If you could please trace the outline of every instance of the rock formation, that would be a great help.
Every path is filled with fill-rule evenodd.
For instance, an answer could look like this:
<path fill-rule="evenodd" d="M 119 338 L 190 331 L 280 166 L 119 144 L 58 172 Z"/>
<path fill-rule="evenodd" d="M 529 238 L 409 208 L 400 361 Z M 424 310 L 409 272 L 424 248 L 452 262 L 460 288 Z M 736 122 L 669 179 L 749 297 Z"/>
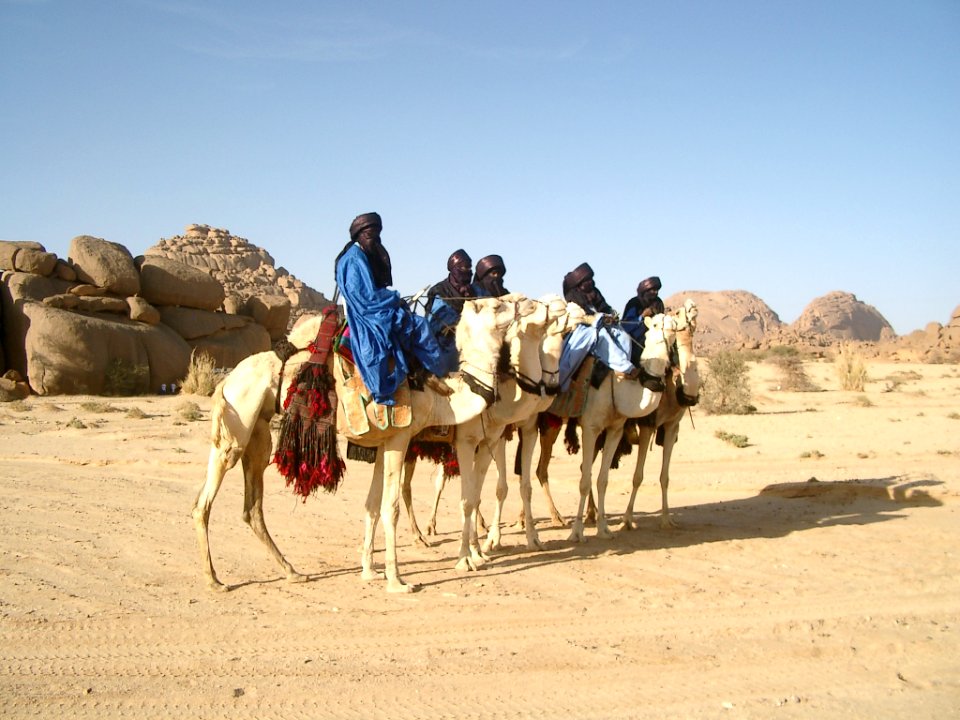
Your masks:
<path fill-rule="evenodd" d="M 895 334 L 891 325 L 874 307 L 859 300 L 851 293 L 834 291 L 815 299 L 809 303 L 800 316 L 791 326 L 801 338 L 825 336 L 831 340 L 875 341 L 894 338 Z"/>
<path fill-rule="evenodd" d="M 772 334 L 779 335 L 784 325 L 777 314 L 761 299 L 749 292 L 742 290 L 722 291 L 687 291 L 676 293 L 663 300 L 668 309 L 681 307 L 687 298 L 692 298 L 697 304 L 699 312 L 696 339 L 697 350 L 706 354 L 717 350 L 753 348 L 760 347 L 764 340 Z"/>
<path fill-rule="evenodd" d="M 171 259 L 199 269 L 219 281 L 228 296 L 224 305 L 225 311 L 250 315 L 267 328 L 273 341 L 283 338 L 292 322 L 305 312 L 316 312 L 330 303 L 323 294 L 309 287 L 282 267 L 276 268 L 273 259 L 267 251 L 252 244 L 246 239 L 231 235 L 228 230 L 197 224 L 187 225 L 183 235 L 162 239 L 155 245 L 145 251 L 146 261 L 153 261 L 159 257 Z"/>
<path fill-rule="evenodd" d="M 192 352 L 207 352 L 218 367 L 233 367 L 248 355 L 269 349 L 272 341 L 267 328 L 248 315 L 229 315 L 221 311 L 226 295 L 222 285 L 208 273 L 168 258 L 152 257 L 135 260 L 124 246 L 89 236 L 79 236 L 71 242 L 68 260 L 60 260 L 36 243 L 0 242 L 0 338 L 0 371 L 8 369 L 26 379 L 33 392 L 40 394 L 84 393 L 97 394 L 135 394 L 158 391 L 164 384 L 180 383 L 187 372 Z M 15 387 L 5 389 L 5 395 L 21 391 Z"/>

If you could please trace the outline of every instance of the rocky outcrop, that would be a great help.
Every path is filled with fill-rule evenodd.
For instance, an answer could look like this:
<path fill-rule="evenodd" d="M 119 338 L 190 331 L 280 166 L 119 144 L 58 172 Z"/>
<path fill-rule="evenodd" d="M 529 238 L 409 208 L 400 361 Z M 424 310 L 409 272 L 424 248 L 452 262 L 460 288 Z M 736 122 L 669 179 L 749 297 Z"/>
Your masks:
<path fill-rule="evenodd" d="M 692 298 L 697 304 L 699 312 L 695 341 L 698 352 L 710 353 L 716 350 L 752 348 L 760 347 L 766 337 L 772 334 L 779 334 L 784 326 L 779 317 L 764 301 L 751 293 L 741 290 L 722 291 L 686 291 L 674 294 L 664 299 L 665 306 L 669 309 L 680 308 L 687 298 Z"/>
<path fill-rule="evenodd" d="M 26 378 L 34 392 L 41 394 L 81 393 L 132 394 L 158 391 L 163 384 L 180 383 L 186 374 L 192 352 L 207 352 L 219 367 L 232 368 L 248 355 L 270 349 L 272 332 L 249 315 L 230 315 L 220 310 L 226 296 L 223 286 L 208 273 L 166 257 L 148 257 L 136 262 L 126 247 L 90 236 L 79 236 L 70 243 L 70 258 L 64 262 L 34 243 L 0 243 L 0 265 L 4 270 L 0 284 L 0 329 L 3 366 Z M 278 318 L 260 310 L 274 327 Z"/>
<path fill-rule="evenodd" d="M 825 337 L 832 341 L 840 340 L 853 341 L 878 341 L 882 339 L 892 339 L 895 335 L 892 326 L 874 307 L 859 300 L 851 293 L 835 291 L 817 298 L 810 302 L 792 326 L 800 338 L 816 338 Z"/>
<path fill-rule="evenodd" d="M 187 225 L 183 235 L 162 239 L 155 245 L 145 251 L 145 258 L 164 257 L 198 268 L 219 281 L 228 295 L 224 305 L 226 311 L 250 315 L 268 328 L 272 341 L 283 337 L 292 322 L 305 313 L 318 311 L 331 303 L 324 295 L 306 285 L 282 267 L 277 268 L 271 255 L 265 250 L 252 244 L 246 239 L 232 235 L 228 230 L 197 224 Z"/>

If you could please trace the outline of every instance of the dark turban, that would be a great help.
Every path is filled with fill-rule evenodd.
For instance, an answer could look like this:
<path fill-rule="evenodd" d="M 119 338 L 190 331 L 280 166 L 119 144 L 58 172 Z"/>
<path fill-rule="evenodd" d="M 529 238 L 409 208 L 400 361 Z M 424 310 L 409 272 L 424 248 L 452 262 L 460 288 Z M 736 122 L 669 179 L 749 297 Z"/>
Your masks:
<path fill-rule="evenodd" d="M 472 264 L 472 260 L 465 250 L 459 249 L 450 255 L 447 264 L 448 271 L 453 271 L 456 266 L 465 264 L 469 266 Z"/>
<path fill-rule="evenodd" d="M 662 286 L 659 276 L 651 276 L 640 282 L 637 288 L 637 294 L 639 295 L 645 292 L 653 290 L 659 291 Z"/>
<path fill-rule="evenodd" d="M 356 240 L 362 231 L 369 227 L 375 227 L 382 231 L 382 220 L 378 213 L 372 212 L 359 215 L 354 219 L 350 226 L 350 234 L 351 240 Z"/>
<path fill-rule="evenodd" d="M 489 255 L 480 259 L 476 264 L 475 275 L 475 280 L 481 280 L 492 270 L 499 269 L 501 276 L 506 275 L 506 268 L 500 255 Z"/>
<path fill-rule="evenodd" d="M 587 280 L 593 278 L 594 272 L 588 263 L 583 263 L 572 271 L 566 274 L 563 281 L 563 290 L 565 295 L 570 290 Z"/>

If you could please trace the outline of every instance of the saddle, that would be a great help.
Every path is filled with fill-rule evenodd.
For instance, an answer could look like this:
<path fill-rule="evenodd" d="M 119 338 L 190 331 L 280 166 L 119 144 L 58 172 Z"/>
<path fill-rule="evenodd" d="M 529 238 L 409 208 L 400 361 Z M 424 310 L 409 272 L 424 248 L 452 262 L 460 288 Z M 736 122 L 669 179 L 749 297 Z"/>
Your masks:
<path fill-rule="evenodd" d="M 373 400 L 355 365 L 340 352 L 333 357 L 334 376 L 341 388 L 338 406 L 338 418 L 354 435 L 364 435 L 373 428 L 383 431 L 392 428 L 404 428 L 409 426 L 412 420 L 411 397 L 409 383 L 405 380 L 394 394 L 395 406 L 388 406 L 377 403 Z"/>
<path fill-rule="evenodd" d="M 567 391 L 557 395 L 546 412 L 560 417 L 569 418 L 580 417 L 586 402 L 587 392 L 593 376 L 596 359 L 593 355 L 588 355 L 581 364 L 573 376 Z"/>

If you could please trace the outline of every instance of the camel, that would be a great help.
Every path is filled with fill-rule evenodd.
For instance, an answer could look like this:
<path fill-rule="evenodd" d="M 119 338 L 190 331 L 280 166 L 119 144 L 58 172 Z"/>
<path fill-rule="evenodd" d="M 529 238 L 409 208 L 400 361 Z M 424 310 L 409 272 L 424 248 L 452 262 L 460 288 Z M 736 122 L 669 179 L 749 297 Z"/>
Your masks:
<path fill-rule="evenodd" d="M 634 380 L 609 372 L 598 388 L 589 387 L 579 421 L 582 432 L 582 452 L 579 507 L 576 518 L 573 522 L 569 540 L 573 542 L 585 542 L 584 529 L 584 510 L 591 493 L 593 464 L 598 437 L 604 433 L 601 467 L 597 475 L 597 504 L 596 533 L 599 538 L 612 538 L 605 518 L 605 497 L 610 467 L 627 419 L 643 417 L 657 410 L 663 392 L 653 390 Z M 676 339 L 676 321 L 673 316 L 660 314 L 644 320 L 648 328 L 640 364 L 646 374 L 664 380 L 669 364 L 669 353 Z M 536 475 L 546 491 L 548 484 L 547 469 L 552 448 L 560 429 L 556 428 L 541 428 L 541 454 Z"/>
<path fill-rule="evenodd" d="M 462 482 L 474 492 L 474 506 L 478 505 L 484 477 L 491 458 L 496 456 L 500 472 L 498 491 L 501 506 L 506 493 L 503 431 L 508 424 L 518 424 L 521 432 L 526 434 L 531 445 L 536 436 L 536 419 L 539 412 L 549 406 L 558 387 L 560 358 L 564 337 L 575 325 L 592 320 L 578 305 L 569 304 L 558 296 L 548 296 L 540 300 L 543 305 L 546 321 L 543 326 L 531 326 L 523 337 L 516 333 L 511 342 L 511 365 L 517 370 L 500 383 L 500 394 L 496 401 L 479 416 L 456 427 L 455 444 Z M 413 534 L 420 543 L 429 546 L 418 526 L 412 506 L 410 481 L 417 460 L 411 459 L 406 463 L 402 491 Z M 466 547 L 461 548 L 459 569 L 474 570 L 487 559 L 477 546 L 476 523 L 474 519 L 469 552 Z M 436 513 L 441 492 L 447 482 L 442 465 L 436 475 L 434 503 L 428 533 L 435 533 Z M 526 474 L 521 473 L 521 488 L 529 511 L 529 491 L 533 451 L 527 457 Z M 500 548 L 498 528 L 489 538 L 484 550 Z M 533 549 L 541 546 L 533 529 L 528 535 L 528 546 Z"/>
<path fill-rule="evenodd" d="M 483 387 L 495 389 L 500 350 L 510 326 L 535 310 L 531 302 L 516 295 L 467 301 L 457 331 L 457 345 L 460 353 L 461 373 L 443 379 L 451 394 L 444 396 L 428 388 L 410 393 L 411 421 L 407 427 L 380 429 L 374 425 L 363 435 L 352 434 L 345 420 L 343 404 L 338 402 L 337 417 L 338 432 L 358 445 L 378 448 L 377 459 L 366 503 L 366 517 L 362 561 L 362 579 L 369 580 L 384 577 L 373 569 L 373 535 L 382 514 L 384 520 L 385 552 L 385 574 L 388 592 L 409 592 L 414 589 L 400 578 L 396 550 L 396 523 L 399 511 L 399 477 L 409 439 L 426 426 L 455 425 L 476 417 L 488 404 L 487 399 L 472 388 Z M 288 580 L 297 582 L 304 579 L 283 556 L 267 530 L 263 515 L 263 472 L 270 461 L 272 441 L 269 423 L 276 411 L 278 395 L 285 398 L 290 382 L 311 353 L 302 349 L 285 363 L 272 350 L 247 357 L 218 385 L 213 396 L 211 442 L 205 481 L 199 491 L 192 511 L 207 583 L 213 590 L 228 590 L 218 579 L 211 560 L 208 532 L 210 510 L 226 472 L 242 460 L 245 482 L 243 517 L 284 571 Z M 322 319 L 315 316 L 292 330 L 288 339 L 295 348 L 306 348 L 316 335 Z M 332 352 L 326 360 L 337 381 L 338 397 L 342 397 L 343 376 Z"/>
<path fill-rule="evenodd" d="M 623 529 L 635 530 L 634 507 L 637 492 L 642 482 L 645 460 L 655 434 L 663 448 L 660 481 L 662 499 L 661 516 L 661 527 L 665 529 L 678 527 L 671 518 L 668 501 L 669 475 L 670 462 L 684 412 L 697 402 L 700 380 L 693 344 L 693 334 L 696 328 L 697 307 L 693 299 L 688 299 L 677 314 L 676 346 L 678 355 L 678 367 L 667 375 L 665 392 L 655 413 L 654 424 L 637 426 L 638 457 L 633 477 L 632 490 L 623 520 Z"/>

